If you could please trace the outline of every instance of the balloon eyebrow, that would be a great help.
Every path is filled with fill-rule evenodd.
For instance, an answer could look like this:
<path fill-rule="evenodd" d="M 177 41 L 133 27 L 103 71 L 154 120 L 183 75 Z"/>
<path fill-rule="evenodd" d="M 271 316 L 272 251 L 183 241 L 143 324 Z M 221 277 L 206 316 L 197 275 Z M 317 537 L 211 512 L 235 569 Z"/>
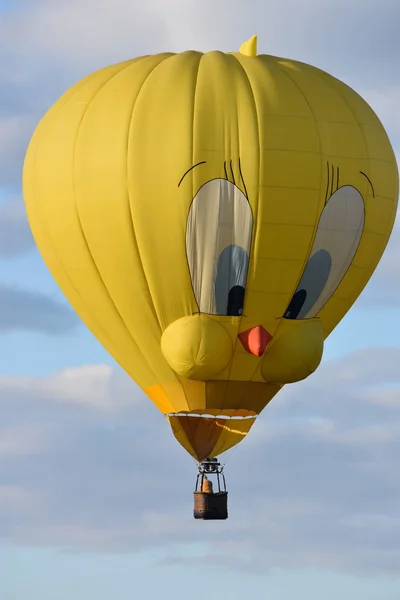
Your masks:
<path fill-rule="evenodd" d="M 198 166 L 206 163 L 206 161 L 202 161 L 198 163 L 189 168 L 184 174 L 181 178 L 178 184 L 178 188 L 180 186 L 183 180 L 188 173 Z"/>
<path fill-rule="evenodd" d="M 364 172 L 360 171 L 360 172 L 368 181 L 371 187 L 373 196 L 375 199 L 375 193 L 373 185 L 370 179 Z"/>

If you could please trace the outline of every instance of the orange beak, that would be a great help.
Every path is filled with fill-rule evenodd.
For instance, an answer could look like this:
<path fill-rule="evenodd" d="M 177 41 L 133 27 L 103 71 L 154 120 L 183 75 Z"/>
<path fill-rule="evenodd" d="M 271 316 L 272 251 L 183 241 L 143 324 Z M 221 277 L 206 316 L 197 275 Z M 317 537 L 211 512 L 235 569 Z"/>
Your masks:
<path fill-rule="evenodd" d="M 272 335 L 261 325 L 257 325 L 259 326 L 254 327 L 239 334 L 238 337 L 246 351 L 260 358 L 264 353 L 268 344 L 272 340 Z"/>

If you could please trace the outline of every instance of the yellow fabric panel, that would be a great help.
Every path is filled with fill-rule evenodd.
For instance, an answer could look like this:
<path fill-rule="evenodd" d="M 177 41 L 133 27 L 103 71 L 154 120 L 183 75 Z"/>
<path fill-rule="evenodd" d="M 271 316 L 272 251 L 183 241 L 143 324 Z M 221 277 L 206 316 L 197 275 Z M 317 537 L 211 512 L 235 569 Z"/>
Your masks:
<path fill-rule="evenodd" d="M 233 55 L 242 66 L 249 80 L 256 103 L 258 116 L 264 121 L 265 116 L 270 115 L 274 115 L 280 118 L 284 116 L 288 117 L 290 120 L 294 118 L 310 118 L 310 111 L 308 99 L 304 96 L 302 92 L 281 67 L 282 60 L 276 57 L 267 55 L 260 55 L 254 60 L 235 52 Z M 266 130 L 259 126 L 262 142 L 265 138 Z M 293 64 L 301 65 L 294 61 L 289 61 Z M 262 102 L 259 94 L 262 94 Z M 260 147 L 266 147 L 262 143 Z"/>
<path fill-rule="evenodd" d="M 264 119 L 265 133 L 263 150 L 289 152 L 311 153 L 319 156 L 319 144 L 318 133 L 314 125 L 310 121 L 310 115 L 298 117 L 293 116 L 288 118 L 288 114 L 269 114 L 269 106 L 265 106 Z M 299 97 L 297 102 L 303 102 Z M 290 93 L 293 93 L 293 88 Z"/>
<path fill-rule="evenodd" d="M 361 129 L 366 147 L 371 161 L 384 162 L 392 164 L 394 156 L 390 144 L 388 144 L 388 138 L 386 133 L 380 123 L 377 123 L 377 118 L 375 117 L 373 126 L 371 125 L 360 123 Z"/>
<path fill-rule="evenodd" d="M 335 162 L 334 158 L 343 158 L 344 152 L 346 158 L 361 160 L 366 154 L 365 140 L 361 129 L 358 124 L 354 123 L 330 121 L 324 121 L 319 124 L 319 131 L 323 145 L 324 154 L 328 156 Z"/>
<path fill-rule="evenodd" d="M 244 381 L 210 381 L 206 383 L 207 406 L 212 408 L 217 407 L 226 410 L 230 407 L 238 409 L 244 407 L 259 414 L 277 393 L 283 385 L 267 383 L 261 376 L 260 369 L 261 360 L 258 365 L 253 374 L 252 380 Z"/>
<path fill-rule="evenodd" d="M 325 338 L 326 339 L 336 325 L 335 320 L 335 314 L 346 314 L 353 304 L 353 300 L 345 299 L 338 295 L 337 291 L 321 311 L 319 316 L 323 327 Z M 343 286 L 339 286 L 340 288 Z"/>
<path fill-rule="evenodd" d="M 287 383 L 293 383 L 304 379 L 314 372 L 320 363 L 322 357 L 324 337 L 323 329 L 319 319 L 311 319 L 301 320 L 300 324 L 288 319 L 281 321 L 278 332 L 261 364 L 261 373 L 264 379 L 270 383 L 282 384 Z"/>
<path fill-rule="evenodd" d="M 171 382 L 160 386 L 160 384 L 144 387 L 143 390 L 161 412 L 165 414 L 177 411 L 186 410 L 189 408 L 186 396 L 179 382 Z"/>
<path fill-rule="evenodd" d="M 321 167 L 317 130 L 307 102 L 298 88 L 277 65 L 273 57 L 259 57 L 256 61 L 238 55 L 238 59 L 245 69 L 252 89 L 256 105 L 260 139 L 261 161 L 259 200 L 257 215 L 256 233 L 250 270 L 252 276 L 247 286 L 244 313 L 250 315 L 264 313 L 260 292 L 269 292 L 268 314 L 275 317 L 282 315 L 287 305 L 288 296 L 294 290 L 306 260 L 306 255 L 299 252 L 296 260 L 281 262 L 276 251 L 273 260 L 264 258 L 261 246 L 265 237 L 263 233 L 264 224 L 280 222 L 274 212 L 281 209 L 269 191 L 278 188 L 286 189 L 282 198 L 287 198 L 290 194 L 290 190 L 307 190 L 310 201 L 303 209 L 305 222 L 310 224 L 309 228 L 300 226 L 294 221 L 288 223 L 296 226 L 291 231 L 291 246 L 310 247 L 313 238 L 316 216 L 320 202 L 319 193 L 319 182 Z M 303 136 L 294 142 L 289 138 L 292 124 L 298 127 L 300 122 Z M 276 320 L 269 323 L 268 331 L 273 334 L 278 324 Z M 281 135 L 285 131 L 286 147 L 282 147 Z"/>
<path fill-rule="evenodd" d="M 353 112 L 341 95 L 335 92 L 332 82 L 334 78 L 330 76 L 326 77 L 324 72 L 307 64 L 296 61 L 276 58 L 275 63 L 278 67 L 299 89 L 312 113 L 316 123 L 326 121 L 351 124 L 356 122 Z M 261 60 L 269 60 L 266 56 Z M 324 140 L 319 139 L 323 143 Z"/>
<path fill-rule="evenodd" d="M 241 442 L 248 433 L 255 422 L 255 419 L 248 419 L 244 420 L 231 420 L 222 426 L 222 431 L 212 452 L 212 456 L 218 456 L 231 448 Z M 218 421 L 222 424 L 222 420 Z"/>
<path fill-rule="evenodd" d="M 356 291 L 367 279 L 368 281 L 369 270 L 356 267 L 351 265 L 347 271 L 339 287 L 337 292 L 334 293 L 335 297 L 350 301 L 353 298 Z M 322 309 L 320 312 L 322 313 Z"/>
<path fill-rule="evenodd" d="M 290 260 L 295 261 L 299 261 L 299 257 L 306 255 L 309 249 L 309 241 L 314 232 L 314 224 L 302 226 L 301 231 L 302 235 L 298 233 L 300 228 L 298 224 L 263 223 L 260 232 L 260 241 L 259 248 L 260 258 L 282 262 Z M 288 239 L 292 239 L 294 235 L 298 241 L 297 245 L 292 244 L 288 244 Z"/>
<path fill-rule="evenodd" d="M 144 388 L 145 393 L 150 397 L 163 414 L 175 412 L 192 411 L 200 409 L 204 409 L 208 406 L 206 388 L 206 384 L 201 381 L 179 378 L 175 381 L 155 385 Z"/>
<path fill-rule="evenodd" d="M 273 384 L 265 382 L 261 375 L 260 369 L 261 361 L 257 360 L 257 366 L 249 378 L 254 380 L 240 381 L 215 381 L 202 382 L 185 380 L 180 383 L 175 382 L 147 387 L 143 390 L 163 414 L 183 412 L 218 414 L 223 410 L 224 414 L 229 410 L 250 412 L 260 413 L 281 388 L 283 384 Z"/>
<path fill-rule="evenodd" d="M 326 160 L 336 166 L 340 164 L 340 184 L 351 184 L 363 193 L 366 210 L 364 231 L 384 234 L 386 241 L 393 225 L 398 195 L 398 176 L 394 156 L 386 134 L 375 114 L 362 98 L 347 86 L 323 72 L 307 65 L 294 68 L 285 61 L 284 67 L 303 92 L 308 92 L 317 83 L 319 92 L 309 96 L 309 101 L 318 125 L 322 151 L 326 156 Z M 345 277 L 333 296 L 320 313 L 327 336 L 335 325 L 339 322 L 366 284 L 378 262 L 384 247 L 380 246 L 380 251 L 376 254 L 370 251 L 370 263 L 363 273 L 353 270 L 354 279 L 350 279 L 350 273 Z M 364 171 L 373 180 L 375 191 L 375 199 L 372 195 L 370 185 L 360 171 Z M 346 306 L 346 310 L 338 311 L 338 303 L 332 303 L 335 297 L 348 299 L 339 306 Z M 382 202 L 383 198 L 388 198 L 389 204 L 386 208 Z M 357 261 L 357 254 L 353 260 Z"/>
<path fill-rule="evenodd" d="M 130 192 L 132 221 L 136 224 L 136 238 L 142 264 L 160 326 L 163 330 L 171 323 L 182 316 L 196 312 L 197 308 L 193 295 L 185 249 L 185 234 L 189 205 L 193 198 L 192 194 L 182 197 L 178 183 L 185 171 L 193 165 L 193 124 L 195 105 L 194 91 L 196 87 L 197 71 L 201 55 L 194 52 L 187 52 L 172 57 L 162 63 L 147 79 L 137 100 L 129 131 L 128 182 Z M 162 91 L 161 97 L 157 90 Z"/>
<path fill-rule="evenodd" d="M 245 307 L 246 315 L 252 315 L 252 326 L 262 324 L 273 335 L 278 326 L 279 321 L 288 305 L 293 293 L 295 285 L 293 287 L 285 286 L 286 290 L 280 289 L 276 282 L 279 281 L 279 270 L 282 270 L 282 264 L 278 263 L 273 263 L 276 265 L 274 270 L 271 269 L 269 275 L 269 285 L 272 289 L 268 292 L 258 289 L 253 289 L 248 292 L 245 299 Z M 289 268 L 291 276 L 298 275 L 298 263 L 286 261 L 284 265 L 285 269 Z M 237 352 L 242 354 L 242 348 L 238 348 Z M 268 307 L 268 311 L 266 314 L 266 307 Z M 250 328 L 246 327 L 243 330 Z"/>
<path fill-rule="evenodd" d="M 259 272 L 254 279 L 254 288 L 249 289 L 248 294 L 250 300 L 253 290 L 255 294 L 257 303 L 258 294 L 267 292 L 271 294 L 271 298 L 276 294 L 275 302 L 279 304 L 268 309 L 273 310 L 275 314 L 282 316 L 286 307 L 282 304 L 282 300 L 279 296 L 293 292 L 296 287 L 297 280 L 302 272 L 304 266 L 302 257 L 296 260 L 279 261 L 272 259 L 258 257 L 258 266 Z M 245 310 L 247 314 L 251 314 L 247 309 L 247 304 Z M 265 279 L 261 277 L 261 273 L 264 273 Z M 271 333 L 275 333 L 272 329 Z"/>
<path fill-rule="evenodd" d="M 171 427 L 172 432 L 177 440 L 186 451 L 196 460 L 200 460 L 196 452 L 193 448 L 192 444 L 189 442 L 188 437 L 182 425 L 181 421 L 179 417 L 171 416 L 166 416 L 167 419 Z"/>
<path fill-rule="evenodd" d="M 206 390 L 206 386 L 205 382 L 186 379 L 180 378 L 182 389 L 185 396 L 188 410 L 204 409 L 208 406 Z"/>
<path fill-rule="evenodd" d="M 228 373 L 228 377 L 225 372 L 221 374 L 223 376 L 214 378 L 214 382 L 216 380 L 226 381 L 228 379 L 236 384 L 237 383 L 246 383 L 251 380 L 259 363 L 259 358 L 247 352 L 246 351 L 241 344 L 237 344 L 236 350 L 229 366 Z"/>
<path fill-rule="evenodd" d="M 185 181 L 185 187 L 182 186 L 181 193 L 190 194 L 194 197 L 198 189 L 207 182 L 217 177 L 224 177 L 226 167 L 230 181 L 234 181 L 243 193 L 247 193 L 253 215 L 252 242 L 251 257 L 256 233 L 254 221 L 257 214 L 259 171 L 259 134 L 255 104 L 247 77 L 237 60 L 232 56 L 227 56 L 219 52 L 212 52 L 204 55 L 200 63 L 197 81 L 194 119 L 193 126 L 193 165 L 202 160 L 207 163 L 193 170 L 189 181 Z M 236 318 L 232 329 L 234 345 L 234 355 L 240 344 L 237 339 L 242 318 Z M 216 377 L 230 378 L 238 378 L 230 366 Z M 244 176 L 244 183 L 240 178 L 240 168 Z M 229 319 L 219 319 L 225 323 Z M 240 120 L 238 117 L 240 106 Z M 191 191 L 187 190 L 191 184 Z M 251 258 L 249 270 L 251 272 Z"/>
<path fill-rule="evenodd" d="M 312 190 L 305 188 L 290 188 L 290 194 L 285 186 L 268 186 L 268 195 L 270 203 L 274 205 L 274 209 L 272 213 L 267 213 L 267 224 L 274 224 L 303 227 L 304 226 L 315 227 L 315 210 L 316 198 L 319 194 L 319 190 Z M 314 157 L 312 160 L 312 168 L 315 169 L 315 173 L 319 176 L 319 170 L 317 162 Z M 293 246 L 291 243 L 287 245 Z"/>
<path fill-rule="evenodd" d="M 317 73 L 319 77 L 323 78 L 329 87 L 337 93 L 346 103 L 353 115 L 355 120 L 359 123 L 364 139 L 369 158 L 375 160 L 386 161 L 393 164 L 394 154 L 385 131 L 379 119 L 372 109 L 363 98 L 352 89 L 338 79 L 331 77 L 326 73 L 310 66 L 309 68 Z"/>
<path fill-rule="evenodd" d="M 374 160 L 370 160 L 368 174 L 375 188 L 375 201 L 368 203 L 375 205 L 375 210 L 378 211 L 378 208 L 380 199 L 386 200 L 384 207 L 386 210 L 381 210 L 381 218 L 378 222 L 383 220 L 391 222 L 393 215 L 392 210 L 396 210 L 397 204 L 399 181 L 398 176 L 398 172 L 393 168 L 395 163 L 391 162 L 386 162 Z M 388 202 L 392 205 L 391 213 L 387 214 L 387 206 Z M 369 186 L 368 188 L 368 194 L 372 194 Z M 369 196 L 368 200 L 371 200 L 371 196 Z"/>
<path fill-rule="evenodd" d="M 305 207 L 306 214 L 310 222 L 315 222 L 320 197 L 318 193 L 320 189 L 318 184 L 322 174 L 326 170 L 322 168 L 320 155 L 316 153 L 298 151 L 266 149 L 262 153 L 263 164 L 265 164 L 265 168 L 262 173 L 260 184 L 263 188 L 284 188 L 287 196 L 289 190 L 307 190 L 310 196 L 314 199 L 314 203 L 312 207 Z M 266 190 L 262 189 L 261 192 L 264 196 L 267 205 L 269 210 L 263 211 L 263 220 L 268 222 L 270 217 L 274 218 L 275 207 L 269 197 Z"/>
<path fill-rule="evenodd" d="M 161 341 L 161 349 L 168 363 L 179 376 L 186 379 L 193 379 L 203 381 L 213 378 L 224 370 L 230 362 L 233 348 L 231 340 L 227 330 L 218 321 L 213 320 L 203 313 L 180 319 L 174 322 L 164 331 Z M 180 343 L 185 339 L 191 339 L 190 346 Z"/>
<path fill-rule="evenodd" d="M 168 417 L 170 423 L 174 425 L 172 429 L 179 442 L 199 461 L 203 460 L 207 457 L 211 457 L 220 435 L 221 435 L 223 428 L 217 418 L 205 418 L 189 416 L 179 417 Z"/>
<path fill-rule="evenodd" d="M 254 423 L 255 418 L 243 419 L 226 419 L 215 417 L 200 417 L 192 416 L 189 414 L 182 416 L 177 416 L 169 415 L 166 417 L 177 440 L 196 460 L 201 461 L 208 457 L 212 458 L 226 451 L 241 441 L 247 434 Z"/>
<path fill-rule="evenodd" d="M 371 270 L 371 258 L 381 255 L 386 245 L 386 238 L 381 235 L 364 230 L 356 255 L 352 264 L 353 267 L 365 270 L 366 269 Z M 343 284 L 346 283 L 344 279 Z"/>

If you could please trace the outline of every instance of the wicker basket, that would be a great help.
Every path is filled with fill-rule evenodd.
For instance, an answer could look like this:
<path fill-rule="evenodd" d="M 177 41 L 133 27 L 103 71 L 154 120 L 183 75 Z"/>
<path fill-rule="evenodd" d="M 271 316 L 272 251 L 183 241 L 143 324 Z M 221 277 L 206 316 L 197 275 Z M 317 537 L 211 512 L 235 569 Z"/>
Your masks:
<path fill-rule="evenodd" d="M 213 520 L 223 520 L 228 518 L 227 501 L 228 492 L 209 493 L 201 491 L 202 492 L 194 492 L 194 519 Z"/>

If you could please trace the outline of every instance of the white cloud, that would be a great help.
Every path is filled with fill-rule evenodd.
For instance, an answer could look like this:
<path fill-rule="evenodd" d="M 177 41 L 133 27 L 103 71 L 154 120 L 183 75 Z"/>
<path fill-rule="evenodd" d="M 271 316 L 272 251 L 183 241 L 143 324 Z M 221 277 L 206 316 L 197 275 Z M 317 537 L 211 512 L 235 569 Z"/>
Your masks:
<path fill-rule="evenodd" d="M 400 417 L 391 402 L 385 401 L 386 388 L 381 384 L 391 381 L 392 394 L 400 393 L 398 349 L 371 349 L 323 364 L 315 375 L 299 385 L 289 386 L 273 400 L 244 442 L 227 459 L 230 519 L 209 529 L 192 520 L 191 491 L 197 469 L 176 442 L 162 416 L 123 373 L 101 365 L 70 369 L 45 378 L 0 378 L 0 412 L 11 425 L 0 456 L 0 465 L 5 483 L 12 478 L 12 485 L 40 500 L 40 505 L 28 501 L 26 510 L 13 516 L 0 504 L 0 535 L 20 543 L 59 546 L 97 551 L 140 551 L 146 548 L 169 549 L 169 562 L 213 564 L 216 568 L 264 571 L 266 567 L 318 567 L 351 572 L 397 572 L 400 556 L 400 531 L 398 520 L 400 482 L 395 470 L 400 456 Z M 26 453 L 21 440 L 28 439 L 36 452 Z"/>
<path fill-rule="evenodd" d="M 23 331 L 32 331 L 46 333 L 52 335 L 57 335 L 66 333 L 74 329 L 80 322 L 75 314 L 69 307 L 47 295 L 37 292 L 21 289 L 15 286 L 7 285 L 0 283 L 0 332 Z"/>
<path fill-rule="evenodd" d="M 27 512 L 38 506 L 38 500 L 34 493 L 21 486 L 11 485 L 0 485 L 0 513 L 3 517 L 14 518 L 18 518 L 22 516 L 26 516 Z"/>
<path fill-rule="evenodd" d="M 5 397 L 15 396 L 20 398 L 33 397 L 56 403 L 67 403 L 79 405 L 99 411 L 115 412 L 126 406 L 132 406 L 132 401 L 128 401 L 127 397 L 119 396 L 118 391 L 123 383 L 119 384 L 119 377 L 114 384 L 115 376 L 113 368 L 108 365 L 89 365 L 81 367 L 69 368 L 47 377 L 20 377 L 0 376 L 0 387 Z M 117 391 L 117 397 L 113 397 L 112 390 Z"/>
<path fill-rule="evenodd" d="M 12 55 L 27 58 L 28 65 L 19 64 L 20 70 L 28 76 L 27 66 L 38 59 L 52 65 L 54 59 L 81 62 L 103 61 L 110 55 L 116 57 L 122 52 L 128 53 L 125 58 L 130 56 L 130 49 L 137 50 L 145 44 L 156 46 L 165 42 L 165 24 L 161 22 L 165 13 L 163 7 L 170 11 L 181 3 L 168 2 L 158 10 L 157 2 L 152 1 L 145 4 L 137 1 L 119 0 L 112 4 L 107 0 L 62 0 L 56 3 L 45 0 L 40 0 L 33 3 L 27 2 L 25 10 L 16 12 L 11 11 L 4 15 L 0 27 L 2 46 L 8 49 L 12 48 Z"/>
<path fill-rule="evenodd" d="M 352 61 L 346 60 L 343 65 L 343 57 L 352 55 L 355 73 L 361 72 L 356 64 L 367 52 L 364 69 L 366 76 L 370 69 L 377 70 L 380 52 L 389 52 L 380 40 L 385 41 L 397 12 L 396 0 L 362 2 L 358 0 L 350 4 L 344 0 L 328 0 L 322 4 L 315 0 L 304 1 L 300 11 L 296 0 L 285 0 L 273 5 L 256 0 L 244 3 L 240 0 L 205 0 L 200 3 L 193 0 L 150 0 L 145 3 L 134 0 L 115 0 L 112 4 L 107 0 L 60 0 L 56 3 L 46 0 L 36 0 L 35 4 L 26 0 L 24 10 L 6 12 L 0 24 L 0 45 L 13 60 L 5 71 L 10 74 L 8 80 L 23 81 L 33 77 L 37 78 L 40 64 L 49 66 L 57 63 L 63 68 L 72 67 L 79 70 L 90 66 L 97 68 L 110 62 L 149 52 L 218 49 L 229 51 L 237 50 L 240 43 L 255 33 L 259 33 L 261 51 L 318 62 L 324 61 L 350 68 Z M 335 30 L 338 24 L 341 34 L 326 36 L 326 29 Z M 397 39 L 394 35 L 391 40 L 393 56 Z M 373 49 L 368 39 L 370 33 L 375 36 Z M 375 19 L 380 16 L 379 27 Z"/>
<path fill-rule="evenodd" d="M 364 10 L 363 18 L 379 11 L 382 16 L 397 8 L 396 0 L 372 0 L 366 3 L 359 0 L 355 0 L 350 8 L 346 0 L 327 0 L 323 6 L 316 0 L 305 1 L 300 12 L 296 0 L 284 0 L 278 5 L 267 5 L 257 0 L 251 0 L 245 5 L 239 0 L 222 0 L 217 4 L 211 0 L 206 0 L 200 4 L 192 0 L 150 0 L 145 5 L 137 0 L 116 0 L 112 5 L 106 0 L 60 0 L 56 4 L 48 0 L 37 0 L 34 4 L 27 1 L 25 10 L 14 13 L 10 12 L 3 17 L 5 39 L 9 42 L 19 36 L 28 41 L 33 39 L 40 48 L 52 44 L 65 44 L 70 52 L 77 52 L 77 39 L 87 39 L 99 42 L 111 38 L 117 40 L 122 37 L 133 39 L 136 33 L 140 35 L 139 39 L 151 39 L 156 24 L 160 23 L 178 43 L 187 36 L 191 41 L 216 34 L 222 43 L 232 35 L 250 24 L 258 30 L 260 26 L 260 17 L 265 17 L 263 28 L 273 34 L 273 39 L 278 38 L 277 25 L 283 31 L 297 25 L 299 37 L 305 34 L 298 26 L 302 22 L 308 22 L 311 28 L 323 27 L 323 17 L 338 15 L 342 16 L 346 10 L 349 17 L 356 13 L 361 6 Z M 374 22 L 377 35 L 379 31 Z M 142 25 L 148 25 L 147 31 Z M 362 22 L 362 16 L 357 19 Z"/>
<path fill-rule="evenodd" d="M 22 166 L 26 147 L 33 132 L 35 127 L 35 118 L 31 115 L 26 114 L 20 115 L 21 114 L 4 117 L 0 119 L 0 182 L 2 186 L 14 185 L 21 180 L 22 172 Z"/>
<path fill-rule="evenodd" d="M 0 427 L 0 457 L 11 456 L 22 456 L 35 454 L 48 447 L 52 440 L 52 430 L 45 427 L 37 426 L 33 427 L 27 424 L 20 425 L 16 426 L 4 426 Z M 0 379 L 0 388 L 5 391 L 1 381 Z"/>
<path fill-rule="evenodd" d="M 377 268 L 359 301 L 356 306 L 367 308 L 390 307 L 400 307 L 400 280 L 399 276 L 400 270 L 400 214 L 399 212 L 389 241 L 382 258 Z"/>
<path fill-rule="evenodd" d="M 366 400 L 372 404 L 400 411 L 400 396 L 397 387 L 390 385 L 392 386 L 376 387 L 377 388 L 372 387 L 364 392 L 364 396 Z"/>
<path fill-rule="evenodd" d="M 13 198 L 0 205 L 0 259 L 12 257 L 23 253 L 34 247 L 34 241 L 28 223 L 24 206 L 22 200 Z"/>

